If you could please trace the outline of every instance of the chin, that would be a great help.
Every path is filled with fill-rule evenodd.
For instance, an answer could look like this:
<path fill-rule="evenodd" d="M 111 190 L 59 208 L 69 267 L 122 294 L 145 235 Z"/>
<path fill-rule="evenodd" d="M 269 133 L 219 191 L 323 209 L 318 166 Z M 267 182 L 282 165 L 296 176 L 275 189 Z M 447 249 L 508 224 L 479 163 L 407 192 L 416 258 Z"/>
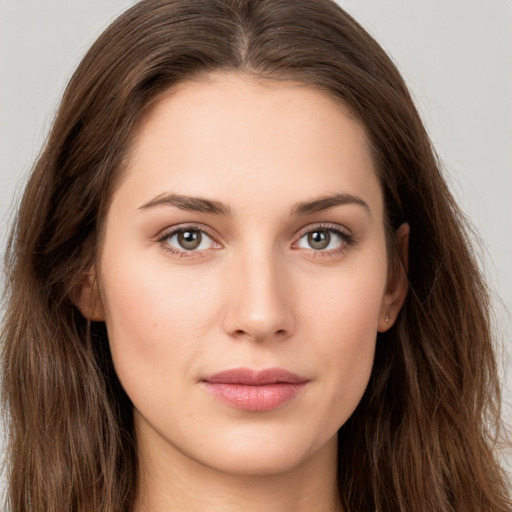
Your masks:
<path fill-rule="evenodd" d="M 249 476 L 282 474 L 297 468 L 312 458 L 321 457 L 332 458 L 332 454 L 336 453 L 337 437 L 336 433 L 328 439 L 310 439 L 306 434 L 298 432 L 265 433 L 265 428 L 255 430 L 253 433 L 244 432 L 240 433 L 232 432 L 227 437 L 223 436 L 205 441 L 204 450 L 197 454 L 196 460 L 203 465 L 211 467 L 225 473 Z"/>

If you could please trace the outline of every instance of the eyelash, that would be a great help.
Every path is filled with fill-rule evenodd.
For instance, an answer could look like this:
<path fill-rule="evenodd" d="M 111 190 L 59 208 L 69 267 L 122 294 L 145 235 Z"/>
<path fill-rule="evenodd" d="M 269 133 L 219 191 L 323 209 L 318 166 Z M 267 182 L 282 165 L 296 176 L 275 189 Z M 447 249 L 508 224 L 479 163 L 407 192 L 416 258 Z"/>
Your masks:
<path fill-rule="evenodd" d="M 304 227 L 299 233 L 296 240 L 292 245 L 292 249 L 300 251 L 306 251 L 309 257 L 328 257 L 330 258 L 341 255 L 351 246 L 355 244 L 356 240 L 353 234 L 341 228 L 338 224 L 322 224 Z M 212 250 L 216 250 L 222 247 L 208 228 L 203 225 L 191 224 L 182 225 L 176 226 L 164 232 L 157 240 L 165 251 L 177 256 L 187 258 L 200 258 Z M 212 244 L 218 246 L 200 250 L 181 250 L 171 246 L 167 242 L 171 237 L 187 231 L 200 232 L 212 240 Z M 335 234 L 341 241 L 340 247 L 335 249 L 327 250 L 304 249 L 296 246 L 300 240 L 305 236 L 316 231 L 324 231 Z"/>
<path fill-rule="evenodd" d="M 330 258 L 343 255 L 349 247 L 355 245 L 356 241 L 356 237 L 345 228 L 343 228 L 336 224 L 325 223 L 321 223 L 316 225 L 307 227 L 300 231 L 296 242 L 292 246 L 296 246 L 301 239 L 305 236 L 316 231 L 325 231 L 331 233 L 333 233 L 341 239 L 340 247 L 334 249 L 328 250 L 302 249 L 308 253 L 307 257 L 322 258 Z M 301 250 L 301 248 L 297 248 L 296 250 Z"/>
<path fill-rule="evenodd" d="M 221 244 L 217 242 L 209 229 L 202 225 L 190 224 L 176 226 L 164 232 L 157 240 L 165 251 L 177 256 L 187 258 L 200 258 L 206 253 L 212 250 L 215 250 L 221 247 Z M 187 250 L 185 249 L 181 250 L 171 246 L 165 242 L 175 235 L 188 231 L 189 231 L 199 232 L 205 235 L 212 240 L 213 245 L 217 245 L 217 247 L 200 250 Z"/>

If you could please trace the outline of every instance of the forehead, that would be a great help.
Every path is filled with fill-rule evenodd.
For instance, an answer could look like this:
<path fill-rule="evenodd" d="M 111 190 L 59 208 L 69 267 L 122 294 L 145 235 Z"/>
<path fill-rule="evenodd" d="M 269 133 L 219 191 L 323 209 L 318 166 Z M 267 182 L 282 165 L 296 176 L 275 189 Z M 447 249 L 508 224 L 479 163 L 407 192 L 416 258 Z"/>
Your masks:
<path fill-rule="evenodd" d="M 136 134 L 123 181 L 135 196 L 148 198 L 164 193 L 176 193 L 209 197 L 224 201 L 243 201 L 258 195 L 262 199 L 269 196 L 276 198 L 276 191 L 281 191 L 281 200 L 300 201 L 311 195 L 341 192 L 362 195 L 378 209 L 381 205 L 381 194 L 364 128 L 342 103 L 326 93 L 300 83 L 269 81 L 235 73 L 211 75 L 201 80 L 183 82 L 170 90 L 159 99 L 145 117 Z"/>

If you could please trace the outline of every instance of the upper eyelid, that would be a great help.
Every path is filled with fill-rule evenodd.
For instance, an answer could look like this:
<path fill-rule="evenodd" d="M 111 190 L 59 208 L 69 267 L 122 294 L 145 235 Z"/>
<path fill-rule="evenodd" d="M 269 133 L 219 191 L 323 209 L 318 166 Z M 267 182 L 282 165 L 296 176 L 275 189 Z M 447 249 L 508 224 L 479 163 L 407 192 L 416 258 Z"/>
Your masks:
<path fill-rule="evenodd" d="M 331 256 L 337 254 L 343 253 L 348 246 L 354 244 L 356 240 L 352 231 L 342 225 L 334 223 L 325 223 L 321 222 L 319 223 L 314 223 L 306 226 L 299 231 L 291 245 L 291 248 L 302 253 L 306 252 L 315 255 L 315 257 L 326 256 Z M 316 230 L 324 230 L 334 232 L 342 239 L 341 247 L 335 249 L 325 250 L 318 250 L 302 248 L 297 247 L 303 237 Z"/>
<path fill-rule="evenodd" d="M 223 246 L 214 235 L 210 233 L 211 228 L 208 228 L 202 225 L 198 225 L 194 223 L 182 223 L 184 224 L 175 225 L 162 230 L 156 238 L 156 242 L 161 246 L 163 250 L 188 259 L 201 258 L 213 250 L 217 250 Z M 168 240 L 176 236 L 179 232 L 188 230 L 195 231 L 199 231 L 206 235 L 212 242 L 213 246 L 199 250 L 193 249 L 188 250 L 184 248 L 179 248 L 168 242 Z"/>
<path fill-rule="evenodd" d="M 346 236 L 352 236 L 352 231 L 346 227 L 340 224 L 321 222 L 317 223 L 313 223 L 303 227 L 298 231 L 296 236 L 300 238 L 301 237 L 310 232 L 316 230 L 328 230 L 338 232 Z"/>
<path fill-rule="evenodd" d="M 200 231 L 204 233 L 216 243 L 220 245 L 224 245 L 216 231 L 206 225 L 192 222 L 193 223 L 183 223 L 168 227 L 162 230 L 156 237 L 157 240 L 162 242 L 178 232 L 183 231 L 188 229 Z M 345 237 L 349 237 L 353 236 L 352 232 L 347 227 L 340 224 L 327 222 L 318 222 L 306 225 L 297 231 L 293 238 L 292 245 L 296 244 L 303 236 L 312 231 L 317 230 L 329 230 L 339 233 Z"/>
<path fill-rule="evenodd" d="M 201 231 L 214 240 L 219 244 L 218 237 L 213 230 L 205 225 L 193 223 L 184 223 L 165 228 L 155 237 L 159 240 L 162 240 L 168 238 L 173 235 L 181 231 L 186 231 L 187 229 L 197 231 Z"/>

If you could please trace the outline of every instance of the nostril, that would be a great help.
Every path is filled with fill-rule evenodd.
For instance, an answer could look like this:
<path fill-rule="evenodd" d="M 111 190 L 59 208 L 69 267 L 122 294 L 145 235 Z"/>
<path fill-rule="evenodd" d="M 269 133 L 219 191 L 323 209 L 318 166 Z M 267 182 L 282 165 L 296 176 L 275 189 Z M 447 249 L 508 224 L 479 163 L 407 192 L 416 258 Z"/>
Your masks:
<path fill-rule="evenodd" d="M 231 333 L 236 338 L 242 338 L 247 337 L 252 338 L 256 340 L 262 340 L 268 337 L 262 333 L 254 332 L 242 329 L 237 329 Z M 273 336 L 280 338 L 283 338 L 287 336 L 288 330 L 286 329 L 279 329 L 273 332 Z"/>

